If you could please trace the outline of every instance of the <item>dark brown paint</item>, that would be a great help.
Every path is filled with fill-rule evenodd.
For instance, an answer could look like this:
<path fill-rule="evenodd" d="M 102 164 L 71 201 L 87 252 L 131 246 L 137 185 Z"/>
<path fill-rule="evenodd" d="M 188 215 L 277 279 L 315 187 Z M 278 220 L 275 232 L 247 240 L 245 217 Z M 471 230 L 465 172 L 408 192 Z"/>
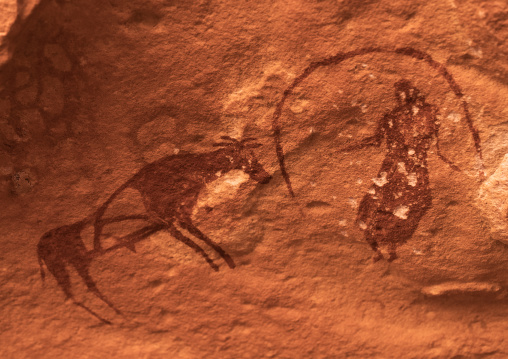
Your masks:
<path fill-rule="evenodd" d="M 92 215 L 80 221 L 52 229 L 43 235 L 37 245 L 37 252 L 43 281 L 45 277 L 43 264 L 54 277 L 68 299 L 105 323 L 112 324 L 73 297 L 68 266 L 73 266 L 88 288 L 93 293 L 117 313 L 122 314 L 99 290 L 95 282 L 90 275 L 89 270 L 93 258 L 121 248 L 127 248 L 135 252 L 135 243 L 140 242 L 158 231 L 166 230 L 176 239 L 186 244 L 203 257 L 215 271 L 220 269 L 202 248 L 189 238 L 183 235 L 175 226 L 175 222 L 194 236 L 209 245 L 224 259 L 230 268 L 236 267 L 233 259 L 217 244 L 200 231 L 192 222 L 191 215 L 199 194 L 206 184 L 219 178 L 222 174 L 235 169 L 241 169 L 259 183 L 267 183 L 271 178 L 255 157 L 251 149 L 261 146 L 250 138 L 239 141 L 227 136 L 222 136 L 224 141 L 214 145 L 222 148 L 215 151 L 197 154 L 182 154 L 165 157 L 144 167 L 110 196 L 106 202 Z M 127 188 L 133 188 L 141 193 L 147 214 L 125 215 L 108 218 L 103 218 L 105 211 L 114 199 Z M 117 239 L 118 243 L 106 249 L 102 248 L 100 239 L 105 225 L 130 220 L 144 220 L 152 223 L 127 235 Z M 87 250 L 82 238 L 82 232 L 87 225 L 94 225 L 94 250 Z"/>
<path fill-rule="evenodd" d="M 286 183 L 289 192 L 292 197 L 295 196 L 289 175 L 286 168 L 284 154 L 281 139 L 281 126 L 279 122 L 285 102 L 289 96 L 293 93 L 294 89 L 313 73 L 318 68 L 339 64 L 348 59 L 372 53 L 394 53 L 424 61 L 428 64 L 445 79 L 457 97 L 461 99 L 461 103 L 468 128 L 472 135 L 477 153 L 481 164 L 479 175 L 482 181 L 485 177 L 483 170 L 483 159 L 480 140 L 479 133 L 473 123 L 469 110 L 468 104 L 464 98 L 462 90 L 445 66 L 435 60 L 428 54 L 423 51 L 408 47 L 395 48 L 369 47 L 347 52 L 340 52 L 335 55 L 320 61 L 313 62 L 305 68 L 301 75 L 295 78 L 289 87 L 285 90 L 281 99 L 277 104 L 272 119 L 272 126 L 276 151 L 282 175 Z"/>
<path fill-rule="evenodd" d="M 431 206 L 432 201 L 427 164 L 428 151 L 431 146 L 433 138 L 437 139 L 436 145 L 438 157 L 458 172 L 459 168 L 440 152 L 438 132 L 439 128 L 437 107 L 429 104 L 419 90 L 406 80 L 401 80 L 395 84 L 395 94 L 399 105 L 380 119 L 374 135 L 364 139 L 359 143 L 348 146 L 339 152 L 344 152 L 362 149 L 371 146 L 380 147 L 384 139 L 386 140 L 387 153 L 383 161 L 377 178 L 367 194 L 363 198 L 358 209 L 357 222 L 364 231 L 366 240 L 376 253 L 374 260 L 383 258 L 379 248 L 380 244 L 388 246 L 390 262 L 396 259 L 396 247 L 411 238 L 423 216 Z"/>
<path fill-rule="evenodd" d="M 190 247 L 204 258 L 214 270 L 218 271 L 218 267 L 202 248 L 196 244 L 189 238 L 183 235 L 175 225 L 177 223 L 198 239 L 204 242 L 212 248 L 223 258 L 230 268 L 234 268 L 235 264 L 232 258 L 217 244 L 199 230 L 192 222 L 192 211 L 195 206 L 200 192 L 206 184 L 217 179 L 224 174 L 235 169 L 242 170 L 258 183 L 267 183 L 271 177 L 264 169 L 253 154 L 252 149 L 259 146 L 250 139 L 246 139 L 239 141 L 230 137 L 222 136 L 223 142 L 214 145 L 222 147 L 215 151 L 196 154 L 178 154 L 165 157 L 146 166 L 139 171 L 135 175 L 116 190 L 96 212 L 94 243 L 94 248 L 97 252 L 102 250 L 100 239 L 103 225 L 101 219 L 109 205 L 118 195 L 128 188 L 133 188 L 141 194 L 146 211 L 151 222 L 164 225 L 167 230 L 177 239 Z"/>

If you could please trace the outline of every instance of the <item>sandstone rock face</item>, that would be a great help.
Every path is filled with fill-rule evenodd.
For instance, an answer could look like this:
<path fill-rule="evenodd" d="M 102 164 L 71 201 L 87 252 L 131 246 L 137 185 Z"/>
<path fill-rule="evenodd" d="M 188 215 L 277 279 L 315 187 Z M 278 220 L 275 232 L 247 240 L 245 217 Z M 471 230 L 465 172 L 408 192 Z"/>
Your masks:
<path fill-rule="evenodd" d="M 508 154 L 507 154 L 497 169 L 482 185 L 480 189 L 478 201 L 480 207 L 483 211 L 486 218 L 489 223 L 489 227 L 493 238 L 508 244 L 508 203 L 506 194 L 508 193 Z"/>
<path fill-rule="evenodd" d="M 507 218 L 508 134 L 508 4 L 498 0 L 333 1 L 97 0 L 29 0 L 0 3 L 1 44 L 0 77 L 0 318 L 0 358 L 118 357 L 123 358 L 504 358 L 508 356 L 508 222 Z"/>

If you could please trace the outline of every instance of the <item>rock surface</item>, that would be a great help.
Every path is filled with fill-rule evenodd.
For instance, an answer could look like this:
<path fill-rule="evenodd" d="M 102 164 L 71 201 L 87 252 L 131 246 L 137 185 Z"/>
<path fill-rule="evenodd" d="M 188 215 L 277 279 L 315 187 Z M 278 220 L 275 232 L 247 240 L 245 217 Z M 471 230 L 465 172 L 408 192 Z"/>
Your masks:
<path fill-rule="evenodd" d="M 281 1 L 40 0 L 8 3 L 0 21 L 6 32 L 2 47 L 8 54 L 0 66 L 0 217 L 2 254 L 0 264 L 0 358 L 118 357 L 123 358 L 467 358 L 508 356 L 508 259 L 505 176 L 508 150 L 508 4 L 499 0 L 401 1 L 361 0 Z M 342 52 L 377 46 L 388 48 L 410 48 L 425 52 L 446 68 L 451 77 L 443 76 L 445 69 L 404 53 L 365 53 L 332 65 L 330 61 L 304 71 L 310 64 Z M 296 197 L 290 197 L 276 155 L 272 122 L 277 113 L 286 166 Z M 94 249 L 94 215 L 117 189 L 122 189 L 105 210 L 101 241 L 105 254 Z M 222 136 L 238 139 L 257 138 L 239 150 L 212 160 L 204 154 L 231 148 L 235 142 Z M 175 229 L 204 249 L 191 248 L 168 222 L 169 201 L 181 216 Z M 42 264 L 46 277 L 42 283 L 37 253 L 39 243 L 51 243 Z M 225 251 L 214 250 L 187 224 L 188 220 Z M 381 243 L 377 255 L 364 238 L 370 235 Z M 261 171 L 248 171 L 260 164 L 273 178 L 268 182 Z M 140 170 L 134 187 L 121 187 Z M 192 169 L 208 169 L 206 179 Z M 125 220 L 125 216 L 141 215 L 145 218 Z"/>
<path fill-rule="evenodd" d="M 494 239 L 502 241 L 508 245 L 508 200 L 507 196 L 508 190 L 508 154 L 506 154 L 502 162 L 496 170 L 482 185 L 479 192 L 478 205 L 482 210 L 489 224 L 491 233 Z"/>

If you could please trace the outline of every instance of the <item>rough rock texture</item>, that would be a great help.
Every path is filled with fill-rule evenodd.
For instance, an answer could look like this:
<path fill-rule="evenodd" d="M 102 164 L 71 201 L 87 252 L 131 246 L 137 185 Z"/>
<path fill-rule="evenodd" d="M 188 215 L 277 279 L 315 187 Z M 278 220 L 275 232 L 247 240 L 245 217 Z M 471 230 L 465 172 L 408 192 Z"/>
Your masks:
<path fill-rule="evenodd" d="M 12 2 L 0 3 L 4 57 L 0 70 L 0 220 L 2 252 L 0 256 L 0 357 L 5 358 L 115 357 L 124 358 L 467 358 L 508 356 L 508 250 L 506 234 L 504 186 L 508 148 L 508 4 L 497 0 L 386 0 L 198 1 L 178 0 L 45 0 L 18 2 L 16 22 L 6 13 L 15 11 Z M 394 52 L 367 53 L 309 70 L 306 78 L 286 91 L 311 63 L 344 52 L 377 45 L 389 49 L 407 47 L 424 52 L 447 68 L 464 97 L 431 62 Z M 289 195 L 276 155 L 272 121 L 277 112 L 286 165 L 296 198 Z M 233 142 L 220 136 L 242 139 L 254 137 L 261 146 L 226 154 Z M 188 220 L 225 251 L 212 250 L 189 225 Z M 95 229 L 93 224 L 99 209 L 118 188 L 118 195 L 108 205 Z M 380 241 L 379 261 L 364 236 Z M 274 177 L 267 183 L 260 170 L 246 173 L 256 163 Z M 179 234 L 193 239 L 206 253 L 191 249 Z M 106 252 L 94 249 L 95 234 Z M 398 259 L 388 262 L 394 242 Z M 393 87 L 405 78 L 413 87 Z M 46 278 L 42 283 L 38 255 Z M 223 151 L 211 160 L 207 153 Z M 414 97 L 416 88 L 425 99 Z"/>
<path fill-rule="evenodd" d="M 506 154 L 502 162 L 496 170 L 481 186 L 478 199 L 478 205 L 483 211 L 485 217 L 489 224 L 491 233 L 494 239 L 502 241 L 508 245 L 508 202 L 507 198 L 508 188 L 508 154 Z"/>

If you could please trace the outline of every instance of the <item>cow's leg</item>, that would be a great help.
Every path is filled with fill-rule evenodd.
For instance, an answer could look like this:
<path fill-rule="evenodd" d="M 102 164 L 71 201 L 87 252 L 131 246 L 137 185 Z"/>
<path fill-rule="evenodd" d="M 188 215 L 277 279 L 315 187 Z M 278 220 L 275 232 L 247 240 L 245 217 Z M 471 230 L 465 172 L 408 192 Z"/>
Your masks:
<path fill-rule="evenodd" d="M 206 243 L 212 248 L 223 258 L 230 268 L 235 268 L 236 266 L 233 260 L 219 245 L 214 242 L 197 228 L 192 222 L 191 217 L 187 217 L 180 220 L 179 224 L 190 233 Z"/>
<path fill-rule="evenodd" d="M 204 250 L 190 239 L 185 236 L 175 227 L 173 223 L 168 223 L 168 230 L 172 236 L 173 236 L 178 240 L 182 242 L 193 249 L 194 249 L 194 251 L 201 255 L 215 271 L 219 270 L 218 266 L 217 266 Z"/>
<path fill-rule="evenodd" d="M 48 270 L 55 278 L 58 284 L 63 291 L 67 299 L 73 299 L 73 295 L 71 289 L 70 275 L 69 274 L 66 267 L 66 263 L 55 255 L 52 255 L 43 257 L 44 262 Z"/>
<path fill-rule="evenodd" d="M 54 260 L 48 260 L 48 258 L 43 258 L 45 264 L 49 272 L 53 274 L 58 284 L 61 288 L 65 294 L 67 299 L 71 300 L 75 305 L 80 307 L 101 321 L 106 324 L 112 324 L 111 322 L 103 318 L 85 305 L 75 299 L 71 291 L 71 287 L 70 278 L 69 274 L 66 268 L 65 262 L 60 260 L 56 260 L 52 258 Z"/>
<path fill-rule="evenodd" d="M 376 240 L 370 236 L 366 234 L 365 238 L 368 243 L 371 247 L 372 249 L 375 253 L 373 257 L 372 258 L 373 262 L 376 262 L 384 258 L 380 250 L 379 251 L 379 246 Z"/>
<path fill-rule="evenodd" d="M 96 295 L 100 299 L 115 311 L 117 314 L 122 315 L 122 312 L 115 307 L 98 289 L 95 282 L 92 278 L 89 273 L 89 262 L 83 261 L 74 261 L 73 264 L 78 273 L 85 283 L 88 289 Z"/>
<path fill-rule="evenodd" d="M 85 310 L 92 315 L 104 323 L 109 325 L 113 324 L 108 320 L 103 318 L 92 310 L 82 303 L 73 299 L 73 303 L 81 308 Z"/>
<path fill-rule="evenodd" d="M 391 262 L 398 258 L 397 254 L 396 253 L 396 243 L 391 242 L 389 245 L 389 258 L 386 260 L 389 262 Z"/>

